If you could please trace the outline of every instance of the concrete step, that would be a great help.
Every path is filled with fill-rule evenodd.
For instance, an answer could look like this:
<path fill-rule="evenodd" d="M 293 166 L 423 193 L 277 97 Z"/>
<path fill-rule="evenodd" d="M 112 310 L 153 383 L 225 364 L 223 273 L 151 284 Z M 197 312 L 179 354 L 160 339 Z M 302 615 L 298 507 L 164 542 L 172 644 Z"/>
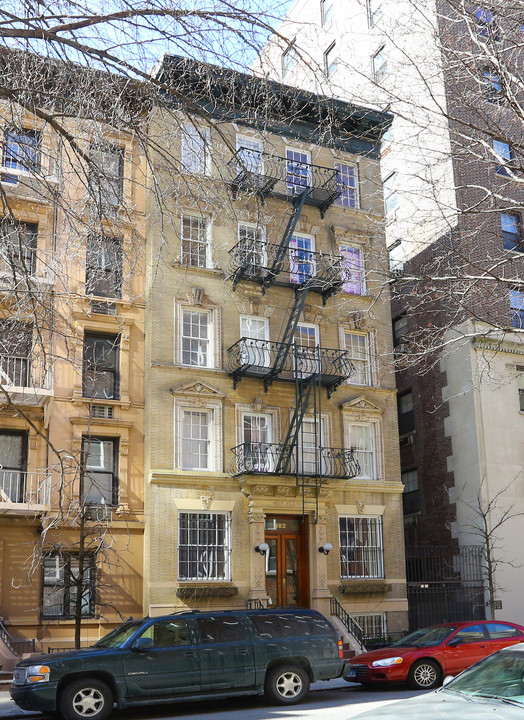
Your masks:
<path fill-rule="evenodd" d="M 343 643 L 342 648 L 343 658 L 344 660 L 348 660 L 356 655 L 356 654 L 355 650 L 351 649 L 349 643 Z"/>
<path fill-rule="evenodd" d="M 7 690 L 10 685 L 12 681 L 12 672 L 2 671 L 0 671 L 0 692 L 3 691 Z"/>

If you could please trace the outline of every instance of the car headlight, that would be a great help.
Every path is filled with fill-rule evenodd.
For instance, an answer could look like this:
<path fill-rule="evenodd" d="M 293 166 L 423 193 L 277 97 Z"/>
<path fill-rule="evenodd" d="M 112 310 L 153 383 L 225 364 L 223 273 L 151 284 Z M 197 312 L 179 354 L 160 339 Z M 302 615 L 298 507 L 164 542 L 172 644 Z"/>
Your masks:
<path fill-rule="evenodd" d="M 50 667 L 43 665 L 37 665 L 33 666 L 29 666 L 27 669 L 26 683 L 31 684 L 45 682 L 49 682 L 50 671 Z"/>
<path fill-rule="evenodd" d="M 371 663 L 372 667 L 387 667 L 402 664 L 404 658 L 400 657 L 391 657 L 378 660 Z"/>

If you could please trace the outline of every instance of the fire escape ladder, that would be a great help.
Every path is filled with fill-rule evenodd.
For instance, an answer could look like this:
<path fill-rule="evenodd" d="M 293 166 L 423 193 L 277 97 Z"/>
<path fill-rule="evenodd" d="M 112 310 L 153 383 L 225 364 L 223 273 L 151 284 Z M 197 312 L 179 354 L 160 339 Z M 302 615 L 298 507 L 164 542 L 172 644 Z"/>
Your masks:
<path fill-rule="evenodd" d="M 299 219 L 310 189 L 305 187 L 304 192 L 294 195 L 291 201 L 292 206 L 292 210 L 282 237 L 276 251 L 272 262 L 264 279 L 262 286 L 262 291 L 265 292 L 282 270 L 284 260 L 289 249 L 289 244 Z"/>

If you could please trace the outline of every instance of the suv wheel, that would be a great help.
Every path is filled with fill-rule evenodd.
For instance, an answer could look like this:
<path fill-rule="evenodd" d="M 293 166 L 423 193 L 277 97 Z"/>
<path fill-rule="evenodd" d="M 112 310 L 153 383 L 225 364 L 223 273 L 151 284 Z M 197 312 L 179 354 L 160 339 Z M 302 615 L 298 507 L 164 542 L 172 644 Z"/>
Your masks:
<path fill-rule="evenodd" d="M 275 667 L 268 671 L 265 682 L 265 695 L 272 701 L 279 704 L 293 704 L 298 702 L 308 693 L 310 682 L 307 672 L 301 667 L 292 665 Z"/>
<path fill-rule="evenodd" d="M 87 678 L 82 680 L 78 680 L 67 685 L 61 694 L 58 706 L 60 714 L 64 720 L 105 720 L 113 710 L 113 695 L 109 687 L 103 682 L 94 678 Z"/>

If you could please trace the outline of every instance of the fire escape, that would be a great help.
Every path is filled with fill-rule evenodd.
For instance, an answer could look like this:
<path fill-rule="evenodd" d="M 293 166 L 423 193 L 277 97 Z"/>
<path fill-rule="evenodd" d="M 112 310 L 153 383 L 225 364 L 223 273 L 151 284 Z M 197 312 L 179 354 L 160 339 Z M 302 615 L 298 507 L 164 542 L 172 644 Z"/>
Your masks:
<path fill-rule="evenodd" d="M 304 346 L 296 340 L 297 327 L 309 293 L 313 292 L 321 295 L 323 303 L 342 286 L 343 258 L 298 247 L 294 235 L 304 204 L 319 208 L 321 217 L 338 196 L 335 170 L 321 167 L 289 157 L 284 158 L 242 148 L 230 162 L 231 176 L 230 185 L 234 194 L 240 191 L 256 192 L 264 200 L 269 196 L 282 199 L 289 203 L 289 210 L 282 223 L 283 230 L 279 244 L 272 244 L 257 236 L 242 238 L 231 251 L 230 274 L 233 289 L 243 280 L 259 283 L 264 294 L 271 285 L 289 286 L 294 290 L 286 312 L 286 319 L 278 342 L 244 337 L 228 349 L 227 370 L 235 386 L 245 377 L 263 379 L 265 391 L 276 380 L 294 383 L 295 398 L 280 442 L 244 442 L 234 448 L 232 474 L 257 473 L 295 476 L 297 486 L 301 489 L 303 513 L 308 495 L 314 499 L 317 518 L 319 491 L 325 478 L 351 478 L 358 474 L 359 467 L 352 450 L 324 446 L 321 423 L 323 387 L 329 398 L 339 385 L 350 377 L 354 369 L 347 352 L 318 346 Z M 305 417 L 313 421 L 306 434 Z"/>

